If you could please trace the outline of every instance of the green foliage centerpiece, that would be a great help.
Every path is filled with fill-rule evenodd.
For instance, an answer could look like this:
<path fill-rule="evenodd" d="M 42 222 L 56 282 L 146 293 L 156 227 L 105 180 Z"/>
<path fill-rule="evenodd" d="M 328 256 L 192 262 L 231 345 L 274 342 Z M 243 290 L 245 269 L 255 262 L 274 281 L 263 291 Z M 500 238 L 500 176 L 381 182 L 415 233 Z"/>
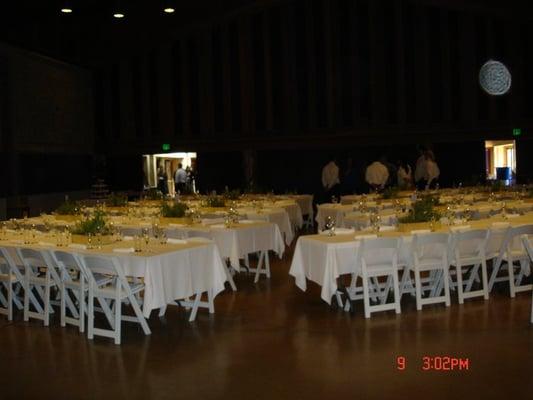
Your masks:
<path fill-rule="evenodd" d="M 112 233 L 110 228 L 107 224 L 105 212 L 101 209 L 97 208 L 91 216 L 84 217 L 81 221 L 77 222 L 73 229 L 72 233 L 80 235 L 98 235 L 96 234 L 104 235 L 108 235 Z"/>
<path fill-rule="evenodd" d="M 75 215 L 79 214 L 80 210 L 80 209 L 79 205 L 75 202 L 74 202 L 67 200 L 59 206 L 55 211 L 56 214 L 61 215 Z"/>
<path fill-rule="evenodd" d="M 128 202 L 128 198 L 126 194 L 115 193 L 111 193 L 107 200 L 107 204 L 110 206 L 115 207 L 121 207 L 126 206 Z"/>
<path fill-rule="evenodd" d="M 180 218 L 185 217 L 188 207 L 185 203 L 179 202 L 172 203 L 164 202 L 161 207 L 161 216 L 167 218 Z"/>
<path fill-rule="evenodd" d="M 209 195 L 205 200 L 205 205 L 206 207 L 217 208 L 222 208 L 226 206 L 225 199 L 221 196 L 213 195 Z"/>
<path fill-rule="evenodd" d="M 433 208 L 438 204 L 438 200 L 431 196 L 425 196 L 419 200 L 414 203 L 408 215 L 404 217 L 399 219 L 399 223 L 415 223 L 435 221 L 440 219 L 440 213 Z"/>

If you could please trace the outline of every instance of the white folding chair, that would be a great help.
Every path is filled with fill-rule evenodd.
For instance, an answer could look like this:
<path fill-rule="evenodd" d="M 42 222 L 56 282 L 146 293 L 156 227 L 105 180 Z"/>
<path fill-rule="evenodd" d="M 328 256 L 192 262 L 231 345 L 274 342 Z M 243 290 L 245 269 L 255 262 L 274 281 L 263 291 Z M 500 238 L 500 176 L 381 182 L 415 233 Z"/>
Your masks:
<path fill-rule="evenodd" d="M 363 283 L 363 297 L 365 312 L 365 318 L 369 318 L 372 312 L 391 310 L 395 310 L 397 314 L 401 312 L 398 273 L 398 266 L 399 240 L 395 238 L 376 238 L 374 239 L 363 239 L 360 249 L 361 265 L 361 272 Z M 369 279 L 387 276 L 387 281 L 384 291 L 378 295 L 383 299 L 380 305 L 370 305 L 370 290 Z M 389 303 L 385 302 L 387 296 L 390 289 L 394 291 L 394 303 Z"/>
<path fill-rule="evenodd" d="M 83 256 L 79 258 L 82 266 L 87 274 L 89 286 L 88 309 L 88 338 L 91 339 L 96 335 L 113 338 L 116 344 L 120 344 L 121 340 L 121 321 L 135 322 L 140 324 L 145 335 L 151 334 L 150 329 L 143 315 L 139 304 L 135 295 L 144 290 L 144 284 L 139 282 L 131 285 L 128 281 L 121 266 L 115 257 L 91 256 Z M 94 323 L 94 298 L 98 299 L 101 305 L 107 304 L 105 300 L 110 300 L 114 301 L 113 308 L 113 322 L 110 329 L 95 328 Z M 96 276 L 97 273 L 115 275 L 116 277 L 111 284 L 104 286 L 98 286 Z M 122 302 L 126 300 L 129 302 L 134 311 L 135 316 L 122 316 Z"/>
<path fill-rule="evenodd" d="M 24 276 L 23 280 L 24 294 L 24 321 L 29 321 L 29 318 L 41 319 L 46 327 L 49 325 L 49 321 L 50 313 L 53 313 L 50 296 L 51 288 L 57 287 L 60 280 L 54 267 L 46 254 L 37 250 L 26 248 L 17 248 L 16 251 L 18 256 L 22 262 L 24 267 Z M 32 301 L 32 297 L 34 288 L 43 303 L 42 309 L 36 301 Z M 36 311 L 30 311 L 30 302 L 34 307 Z"/>
<path fill-rule="evenodd" d="M 426 234 L 417 234 L 413 235 L 412 250 L 413 255 L 411 268 L 414 272 L 415 276 L 415 286 L 417 310 L 421 310 L 423 305 L 439 303 L 444 302 L 446 306 L 450 306 L 450 292 L 448 278 L 448 270 L 449 266 L 448 259 L 449 235 L 445 233 L 430 233 Z M 426 281 L 428 284 L 424 286 L 420 274 L 425 271 L 431 272 Z M 429 296 L 423 299 L 422 296 L 425 291 L 429 291 Z M 443 281 L 442 287 L 438 286 L 441 280 Z M 443 288 L 444 294 L 440 295 Z"/>
<path fill-rule="evenodd" d="M 87 274 L 83 266 L 73 254 L 62 251 L 50 251 L 51 256 L 60 273 L 60 294 L 61 292 L 60 316 L 61 326 L 65 327 L 67 323 L 78 327 L 80 332 L 84 332 L 85 328 L 85 314 L 87 313 L 86 296 L 89 288 Z M 111 282 L 113 278 L 109 276 L 100 274 L 95 274 L 96 286 L 101 287 Z M 70 296 L 69 291 L 74 294 L 78 307 L 76 307 Z M 72 316 L 67 316 L 67 307 L 68 307 Z"/>
<path fill-rule="evenodd" d="M 491 286 L 496 282 L 508 280 L 510 291 L 510 297 L 514 298 L 517 292 L 528 291 L 532 289 L 532 284 L 521 284 L 524 277 L 530 273 L 530 259 L 520 240 L 521 235 L 529 235 L 533 234 L 533 224 L 510 228 L 507 232 L 505 236 L 498 256 L 494 263 L 490 280 Z M 498 277 L 498 274 L 504 267 L 507 271 L 507 276 L 502 277 Z M 517 269 L 518 274 L 515 278 L 515 269 Z M 515 266 L 515 261 L 520 264 Z"/>
<path fill-rule="evenodd" d="M 491 292 L 496 282 L 507 281 L 508 277 L 507 276 L 501 277 L 497 277 L 498 270 L 495 265 L 507 234 L 510 229 L 510 224 L 507 222 L 498 222 L 496 223 L 492 223 L 488 231 L 488 234 L 485 252 L 486 260 L 491 262 L 492 270 L 489 279 L 489 292 Z"/>
<path fill-rule="evenodd" d="M 533 262 L 533 246 L 529 237 L 526 234 L 522 236 L 522 242 L 531 261 Z M 533 291 L 532 293 L 532 299 L 531 314 L 530 321 L 533 325 Z"/>
<path fill-rule="evenodd" d="M 22 283 L 22 277 L 19 270 L 14 263 L 7 250 L 3 248 L 0 248 L 0 282 L 5 289 L 7 294 L 5 297 L 0 290 L 0 303 L 5 307 L 0 307 L 0 314 L 5 314 L 10 322 L 13 318 L 13 306 L 14 302 L 19 308 L 22 308 L 22 304 L 15 294 L 14 291 L 14 286 L 18 283 Z"/>
<path fill-rule="evenodd" d="M 488 235 L 487 230 L 474 230 L 458 231 L 452 232 L 449 258 L 451 266 L 455 267 L 455 271 L 449 270 L 450 277 L 455 272 L 456 278 L 456 282 L 452 282 L 452 286 L 457 288 L 459 304 L 463 304 L 465 299 L 482 296 L 487 300 L 488 296 L 487 270 L 486 265 L 485 249 Z M 478 290 L 471 290 L 474 282 L 478 276 L 481 267 L 481 284 L 482 288 Z M 463 281 L 463 273 L 468 270 L 471 265 L 470 273 L 467 282 Z"/>

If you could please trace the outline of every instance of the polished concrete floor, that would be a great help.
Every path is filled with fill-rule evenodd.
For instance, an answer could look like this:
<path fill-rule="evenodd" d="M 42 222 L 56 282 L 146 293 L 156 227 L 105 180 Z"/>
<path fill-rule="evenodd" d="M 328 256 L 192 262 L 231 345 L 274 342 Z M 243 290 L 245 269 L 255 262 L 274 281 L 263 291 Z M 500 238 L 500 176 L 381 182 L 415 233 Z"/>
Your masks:
<path fill-rule="evenodd" d="M 238 292 L 225 291 L 216 298 L 216 314 L 210 316 L 203 310 L 194 323 L 188 323 L 185 310 L 171 306 L 163 320 L 153 315 L 149 322 L 152 329 L 152 336 L 144 336 L 137 325 L 124 323 L 123 345 L 117 346 L 107 339 L 100 338 L 90 341 L 73 327 L 61 328 L 56 318 L 48 329 L 37 322 L 24 323 L 19 312 L 12 324 L 0 315 L 0 399 L 105 399 L 173 399 L 182 398 L 213 399 L 449 399 L 533 398 L 533 325 L 529 324 L 531 297 L 529 293 L 510 300 L 504 287 L 493 293 L 489 301 L 469 300 L 460 307 L 455 297 L 451 307 L 430 306 L 417 313 L 413 297 L 404 297 L 401 316 L 388 312 L 375 314 L 369 321 L 364 319 L 360 303 L 354 315 L 329 307 L 320 299 L 318 286 L 312 284 L 306 293 L 301 292 L 288 274 L 290 253 L 282 260 L 272 262 L 273 278 L 254 284 L 252 275 L 237 276 Z M 426 371 L 422 369 L 424 356 L 444 356 L 468 359 L 468 369 L 445 371 Z M 405 370 L 398 370 L 396 357 L 406 357 Z"/>

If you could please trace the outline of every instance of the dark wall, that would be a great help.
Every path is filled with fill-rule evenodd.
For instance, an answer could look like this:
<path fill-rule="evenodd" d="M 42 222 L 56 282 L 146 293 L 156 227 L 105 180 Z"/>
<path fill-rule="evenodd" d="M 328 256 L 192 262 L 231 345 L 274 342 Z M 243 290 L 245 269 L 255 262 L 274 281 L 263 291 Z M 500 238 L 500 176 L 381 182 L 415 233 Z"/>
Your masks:
<path fill-rule="evenodd" d="M 114 143 L 121 143 L 121 151 L 139 154 L 160 147 L 161 143 L 171 143 L 174 150 L 219 152 L 222 160 L 226 151 L 256 149 L 260 163 L 276 169 L 281 157 L 289 188 L 296 181 L 310 189 L 315 183 L 307 173 L 314 176 L 327 152 L 324 148 L 351 149 L 353 160 L 367 159 L 374 150 L 377 154 L 388 152 L 393 159 L 400 157 L 393 151 L 403 145 L 406 153 L 416 153 L 415 144 L 435 143 L 446 183 L 467 179 L 465 174 L 478 176 L 483 167 L 482 140 L 511 138 L 512 127 L 533 130 L 533 78 L 526 68 L 533 63 L 533 34 L 527 23 L 493 15 L 444 8 L 407 0 L 292 0 L 246 10 L 187 32 L 175 41 L 143 49 L 99 71 L 97 84 L 98 132 L 101 149 Z M 505 62 L 513 76 L 513 87 L 506 96 L 489 97 L 478 86 L 478 70 L 490 58 Z M 259 184 L 269 186 L 281 185 L 279 175 L 260 169 Z M 206 186 L 217 186 L 219 176 L 211 172 L 199 171 L 209 177 Z M 463 167 L 458 165 L 458 154 L 464 155 Z M 458 146 L 469 151 L 457 153 Z M 531 176 L 529 171 L 520 171 L 525 176 Z"/>
<path fill-rule="evenodd" d="M 70 190 L 87 189 L 91 182 L 91 160 L 94 150 L 94 118 L 92 86 L 92 74 L 86 70 L 18 49 L 0 44 L 0 152 L 2 156 L 2 182 L 7 183 L 0 186 L 0 195 L 5 196 Z"/>

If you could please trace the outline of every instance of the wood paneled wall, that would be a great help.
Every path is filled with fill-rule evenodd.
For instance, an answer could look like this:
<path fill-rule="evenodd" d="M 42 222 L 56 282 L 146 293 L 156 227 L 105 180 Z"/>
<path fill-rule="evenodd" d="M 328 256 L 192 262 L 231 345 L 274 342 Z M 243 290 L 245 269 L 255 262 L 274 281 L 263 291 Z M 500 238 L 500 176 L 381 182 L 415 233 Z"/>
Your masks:
<path fill-rule="evenodd" d="M 276 3 L 268 8 L 246 12 L 190 32 L 174 42 L 160 44 L 104 69 L 99 76 L 100 81 L 99 102 L 107 106 L 100 108 L 98 130 L 105 143 L 120 142 L 129 144 L 125 149 L 156 148 L 167 141 L 177 148 L 211 149 L 214 143 L 228 150 L 240 148 L 312 145 L 321 146 L 330 142 L 368 144 L 405 142 L 474 140 L 484 137 L 509 137 L 511 128 L 532 126 L 533 77 L 526 70 L 533 57 L 533 37 L 528 27 L 504 18 L 458 11 L 401 0 L 296 0 Z M 478 86 L 478 72 L 481 65 L 490 58 L 503 61 L 514 75 L 511 93 L 501 97 L 488 97 Z"/>

